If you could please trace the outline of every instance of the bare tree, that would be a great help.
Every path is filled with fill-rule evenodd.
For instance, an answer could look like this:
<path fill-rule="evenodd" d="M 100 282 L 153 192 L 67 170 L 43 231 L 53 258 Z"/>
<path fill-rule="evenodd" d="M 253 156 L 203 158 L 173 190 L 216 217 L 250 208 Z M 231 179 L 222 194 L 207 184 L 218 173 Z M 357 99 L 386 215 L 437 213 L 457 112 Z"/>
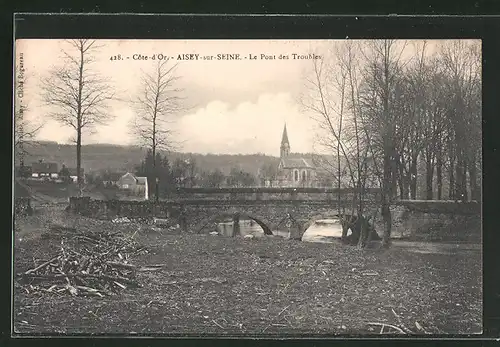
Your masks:
<path fill-rule="evenodd" d="M 480 51 L 478 44 L 461 41 L 446 43 L 437 55 L 431 56 L 428 51 L 426 40 L 415 43 L 415 53 L 410 57 L 405 57 L 407 42 L 395 40 L 372 40 L 363 47 L 349 41 L 338 44 L 334 57 L 322 55 L 327 58 L 313 62 L 313 74 L 307 81 L 308 98 L 303 98 L 302 103 L 316 121 L 322 133 L 318 138 L 320 145 L 331 154 L 330 160 L 316 160 L 336 178 L 339 188 L 341 181 L 354 188 L 357 193 L 353 200 L 353 212 L 356 205 L 358 217 L 363 215 L 363 193 L 368 180 L 378 179 L 382 189 L 381 208 L 384 225 L 383 246 L 387 247 L 390 243 L 392 220 L 389 208 L 396 196 L 398 185 L 400 199 L 416 199 L 418 186 L 417 172 L 424 163 L 425 179 L 424 194 L 428 200 L 434 198 L 434 175 L 437 181 L 437 197 L 441 200 L 443 193 L 443 171 L 448 169 L 451 191 L 453 198 L 467 199 L 468 188 L 476 201 L 480 192 L 478 174 L 481 169 L 480 161 L 481 119 Z M 363 247 L 362 241 L 366 235 L 362 232 L 358 246 Z"/>
<path fill-rule="evenodd" d="M 77 178 L 79 187 L 84 182 L 81 172 L 82 139 L 84 131 L 92 131 L 96 125 L 106 124 L 112 117 L 108 110 L 109 103 L 114 97 L 109 81 L 98 73 L 90 68 L 95 61 L 93 55 L 100 48 L 95 40 L 81 39 L 66 41 L 72 50 L 63 50 L 64 58 L 64 64 L 53 68 L 48 76 L 41 79 L 42 96 L 45 103 L 50 108 L 49 116 L 63 125 L 70 127 L 75 131 Z"/>
<path fill-rule="evenodd" d="M 136 113 L 131 129 L 140 146 L 150 149 L 155 160 L 153 164 L 156 171 L 156 155 L 157 151 L 169 151 L 175 148 L 176 144 L 173 138 L 174 133 L 171 126 L 174 121 L 173 116 L 177 115 L 182 109 L 181 104 L 182 97 L 180 95 L 182 90 L 176 87 L 177 82 L 179 78 L 175 73 L 178 65 L 171 65 L 166 61 L 158 61 L 155 65 L 154 71 L 151 73 L 144 72 L 142 78 L 142 92 L 133 102 Z M 158 183 L 156 179 L 155 186 L 155 200 L 158 201 L 159 197 L 159 192 Z"/>
<path fill-rule="evenodd" d="M 481 145 L 481 55 L 479 43 L 462 40 L 455 40 L 444 43 L 440 48 L 438 56 L 443 67 L 443 71 L 446 76 L 445 83 L 449 92 L 447 120 L 450 130 L 448 136 L 449 175 L 450 185 L 450 199 L 468 200 L 467 173 L 469 173 L 471 192 L 474 191 L 474 198 L 478 200 L 479 190 L 477 186 L 477 168 L 480 163 L 478 158 L 480 154 L 478 149 Z"/>
<path fill-rule="evenodd" d="M 397 140 L 401 138 L 400 132 L 405 128 L 401 126 L 401 119 L 406 116 L 396 110 L 397 100 L 402 97 L 397 78 L 405 64 L 401 58 L 406 46 L 406 41 L 386 40 L 372 40 L 364 55 L 366 62 L 365 80 L 366 84 L 364 94 L 369 97 L 369 102 L 365 116 L 369 116 L 365 124 L 371 124 L 372 142 L 378 143 L 382 156 L 382 181 L 381 210 L 384 223 L 383 246 L 389 247 L 392 224 L 392 217 L 390 211 L 390 205 L 394 197 L 399 157 L 397 149 Z"/>
<path fill-rule="evenodd" d="M 312 76 L 308 81 L 309 98 L 303 100 L 303 104 L 317 123 L 322 131 L 322 136 L 318 137 L 321 146 L 332 154 L 333 161 L 329 162 L 325 157 L 317 162 L 329 171 L 336 178 L 339 191 L 338 202 L 338 212 L 343 224 L 343 234 L 341 238 L 345 239 L 349 226 L 354 233 L 360 233 L 358 246 L 362 248 L 367 240 L 365 230 L 366 223 L 360 222 L 361 230 L 352 230 L 352 224 L 355 220 L 364 221 L 364 208 L 363 204 L 368 176 L 374 174 L 373 169 L 376 165 L 376 161 L 369 162 L 374 153 L 360 105 L 359 86 L 360 78 L 359 46 L 350 40 L 336 46 L 335 54 L 328 63 L 323 60 L 314 62 Z M 354 188 L 352 199 L 351 213 L 346 215 L 345 210 L 341 211 L 340 202 L 340 192 L 341 182 L 346 181 L 342 176 L 348 176 L 348 186 Z"/>
<path fill-rule="evenodd" d="M 335 178 L 339 189 L 338 204 L 338 213 L 341 214 L 340 199 L 340 188 L 342 184 L 342 178 L 344 171 L 341 167 L 348 167 L 345 172 L 348 176 L 352 186 L 354 186 L 356 181 L 354 174 L 354 169 L 347 145 L 343 139 L 343 129 L 345 113 L 347 73 L 345 69 L 341 69 L 340 74 L 337 74 L 335 67 L 341 53 L 337 52 L 331 59 L 330 65 L 326 59 L 314 60 L 312 75 L 306 79 L 306 89 L 310 94 L 302 97 L 301 103 L 304 108 L 311 114 L 311 118 L 316 122 L 320 130 L 320 136 L 317 137 L 320 147 L 333 155 L 330 160 L 323 156 L 318 162 L 327 172 Z"/>

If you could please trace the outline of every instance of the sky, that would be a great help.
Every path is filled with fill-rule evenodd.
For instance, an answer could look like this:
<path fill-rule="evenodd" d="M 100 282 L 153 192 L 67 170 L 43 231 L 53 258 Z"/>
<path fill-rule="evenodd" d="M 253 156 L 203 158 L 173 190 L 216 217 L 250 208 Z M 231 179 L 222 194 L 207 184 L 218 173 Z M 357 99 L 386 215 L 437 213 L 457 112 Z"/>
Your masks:
<path fill-rule="evenodd" d="M 106 126 L 98 126 L 92 134 L 84 134 L 83 143 L 135 144 L 129 125 L 135 112 L 128 101 L 141 93 L 139 80 L 144 72 L 150 72 L 156 61 L 135 59 L 139 55 L 173 57 L 169 64 L 179 63 L 176 70 L 179 86 L 183 91 L 185 110 L 173 116 L 176 140 L 181 144 L 180 150 L 184 152 L 241 154 L 260 153 L 278 156 L 283 127 L 286 122 L 292 152 L 311 152 L 315 150 L 315 140 L 318 134 L 317 124 L 301 106 L 299 101 L 305 90 L 305 80 L 313 66 L 313 60 L 292 58 L 293 53 L 302 55 L 314 52 L 324 58 L 334 42 L 326 40 L 278 40 L 237 40 L 98 40 L 100 48 L 93 55 L 92 71 L 97 72 L 108 78 L 123 101 L 113 101 L 110 105 L 110 112 L 114 119 Z M 73 52 L 64 40 L 17 40 L 15 48 L 17 62 L 22 53 L 25 73 L 25 83 L 23 103 L 28 106 L 26 118 L 45 124 L 38 135 L 38 139 L 68 143 L 74 135 L 72 129 L 63 127 L 46 116 L 51 110 L 40 101 L 40 78 L 48 75 L 51 68 L 62 64 L 62 51 Z M 204 56 L 236 53 L 241 55 L 242 60 L 176 60 L 179 54 L 197 54 Z M 122 56 L 123 60 L 109 60 L 118 54 Z M 261 54 L 275 57 L 275 59 L 262 59 Z M 279 59 L 279 55 L 288 55 L 289 59 Z M 411 46 L 406 54 L 411 54 Z M 257 58 L 249 60 L 250 55 Z"/>

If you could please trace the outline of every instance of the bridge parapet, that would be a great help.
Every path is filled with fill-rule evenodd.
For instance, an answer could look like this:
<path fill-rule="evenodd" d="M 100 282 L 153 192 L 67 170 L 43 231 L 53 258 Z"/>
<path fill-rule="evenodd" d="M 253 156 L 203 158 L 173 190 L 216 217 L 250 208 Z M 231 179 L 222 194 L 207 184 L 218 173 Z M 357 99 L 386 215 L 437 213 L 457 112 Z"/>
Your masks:
<path fill-rule="evenodd" d="M 170 194 L 170 199 L 175 201 L 192 200 L 207 200 L 211 199 L 216 200 L 228 200 L 232 201 L 241 200 L 247 200 L 262 201 L 269 200 L 273 201 L 280 200 L 295 200 L 312 201 L 316 200 L 331 201 L 340 199 L 352 201 L 358 191 L 354 189 L 348 188 L 344 189 L 328 188 L 263 188 L 259 187 L 257 188 L 179 188 Z M 377 200 L 380 193 L 380 189 L 375 189 L 366 189 L 363 197 L 367 200 Z"/>

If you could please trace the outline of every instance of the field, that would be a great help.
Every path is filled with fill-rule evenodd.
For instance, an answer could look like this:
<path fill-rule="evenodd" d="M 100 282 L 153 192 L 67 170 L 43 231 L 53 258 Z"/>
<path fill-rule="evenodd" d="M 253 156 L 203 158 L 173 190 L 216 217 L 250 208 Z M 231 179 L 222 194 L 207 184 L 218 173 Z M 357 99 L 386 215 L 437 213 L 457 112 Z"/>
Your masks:
<path fill-rule="evenodd" d="M 395 247 L 389 250 L 373 249 L 360 251 L 353 247 L 336 244 L 309 243 L 273 238 L 246 239 L 207 235 L 182 235 L 174 231 L 153 229 L 131 223 L 118 225 L 105 221 L 96 222 L 70 216 L 61 211 L 52 209 L 18 221 L 15 236 L 14 273 L 25 271 L 50 258 L 61 245 L 57 235 L 50 235 L 50 225 L 55 223 L 83 228 L 100 228 L 112 231 L 121 228 L 147 247 L 148 252 L 129 260 L 135 265 L 166 264 L 161 271 L 137 273 L 143 288 L 127 288 L 116 295 L 100 298 L 51 293 L 26 293 L 19 284 L 14 284 L 14 329 L 17 334 L 105 334 L 234 335 L 247 336 L 317 334 L 327 335 L 346 334 L 379 334 L 384 323 L 384 333 L 396 332 L 389 324 L 409 334 L 474 334 L 482 332 L 482 267 L 480 251 L 465 250 L 452 253 L 414 253 L 407 248 Z"/>

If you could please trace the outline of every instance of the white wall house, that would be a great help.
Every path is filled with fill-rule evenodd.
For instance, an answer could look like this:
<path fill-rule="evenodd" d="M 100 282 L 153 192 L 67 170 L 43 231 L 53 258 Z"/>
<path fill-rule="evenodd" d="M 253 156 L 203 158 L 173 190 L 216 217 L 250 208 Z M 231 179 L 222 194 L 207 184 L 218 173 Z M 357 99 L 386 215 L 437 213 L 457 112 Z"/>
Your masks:
<path fill-rule="evenodd" d="M 121 190 L 127 191 L 136 196 L 140 197 L 141 199 L 148 200 L 149 198 L 148 186 L 147 177 L 138 177 L 131 173 L 127 172 L 118 180 L 117 185 Z"/>

